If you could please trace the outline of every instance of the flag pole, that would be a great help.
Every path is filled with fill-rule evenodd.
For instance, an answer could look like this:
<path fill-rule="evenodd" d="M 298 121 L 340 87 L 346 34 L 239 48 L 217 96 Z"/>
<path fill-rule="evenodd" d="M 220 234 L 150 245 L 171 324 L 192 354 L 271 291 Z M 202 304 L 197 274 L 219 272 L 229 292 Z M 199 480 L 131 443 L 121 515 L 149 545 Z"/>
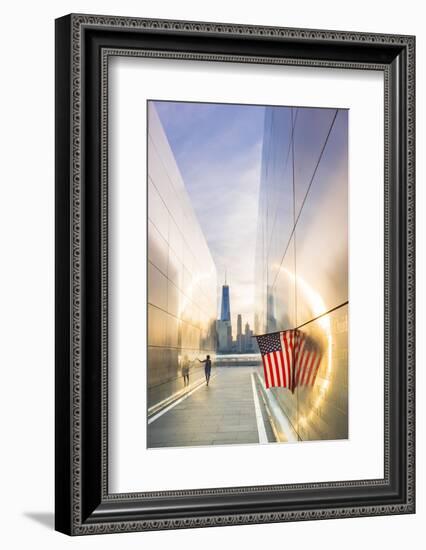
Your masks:
<path fill-rule="evenodd" d="M 348 305 L 349 301 L 346 301 L 334 307 L 312 319 L 311 319 L 300 325 L 291 329 L 285 329 L 262 334 L 254 335 L 251 337 L 266 336 L 271 334 L 275 334 L 288 331 L 291 330 L 297 330 L 325 316 L 342 307 L 346 305 Z"/>

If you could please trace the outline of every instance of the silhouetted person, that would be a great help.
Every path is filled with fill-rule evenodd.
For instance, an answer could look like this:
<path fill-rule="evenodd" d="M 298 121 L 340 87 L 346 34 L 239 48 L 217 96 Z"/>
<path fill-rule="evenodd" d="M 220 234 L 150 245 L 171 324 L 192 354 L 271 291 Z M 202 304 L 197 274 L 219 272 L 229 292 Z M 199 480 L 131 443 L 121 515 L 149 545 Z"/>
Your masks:
<path fill-rule="evenodd" d="M 188 386 L 189 384 L 189 377 L 190 363 L 189 359 L 187 355 L 185 355 L 182 362 L 182 374 L 184 381 L 184 387 Z"/>
<path fill-rule="evenodd" d="M 211 371 L 212 361 L 211 363 L 210 355 L 207 355 L 205 360 L 201 360 L 199 359 L 197 360 L 201 363 L 205 363 L 205 371 L 206 383 L 208 387 L 209 383 Z"/>

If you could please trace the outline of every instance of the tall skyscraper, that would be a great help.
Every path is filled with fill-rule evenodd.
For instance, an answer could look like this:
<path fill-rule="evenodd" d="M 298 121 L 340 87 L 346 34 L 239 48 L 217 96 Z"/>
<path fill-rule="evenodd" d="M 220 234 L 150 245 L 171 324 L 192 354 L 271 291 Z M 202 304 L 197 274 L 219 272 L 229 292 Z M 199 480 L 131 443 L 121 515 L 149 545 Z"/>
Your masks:
<path fill-rule="evenodd" d="M 226 274 L 225 277 L 225 283 L 222 287 L 221 316 L 217 322 L 218 344 L 220 352 L 232 352 L 232 329 L 230 309 L 230 299 L 229 286 L 227 285 Z"/>
<path fill-rule="evenodd" d="M 229 285 L 228 287 L 226 280 L 226 276 L 225 278 L 225 283 L 222 287 L 222 293 L 221 312 L 221 316 L 220 320 L 223 321 L 229 321 L 231 320 L 230 311 L 230 302 Z"/>
<path fill-rule="evenodd" d="M 229 323 L 221 320 L 217 320 L 216 324 L 217 336 L 217 346 L 218 352 L 225 353 L 229 352 Z"/>

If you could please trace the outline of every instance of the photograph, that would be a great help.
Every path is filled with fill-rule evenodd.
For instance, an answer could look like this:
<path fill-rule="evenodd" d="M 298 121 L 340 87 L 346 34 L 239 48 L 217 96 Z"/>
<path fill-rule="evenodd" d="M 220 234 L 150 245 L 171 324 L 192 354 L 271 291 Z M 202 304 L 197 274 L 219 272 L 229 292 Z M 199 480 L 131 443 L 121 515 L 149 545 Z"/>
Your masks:
<path fill-rule="evenodd" d="M 350 439 L 348 405 L 349 345 L 348 144 L 349 108 L 294 105 L 261 105 L 199 102 L 149 99 L 147 103 L 147 364 L 139 367 L 146 370 L 147 390 L 147 449 L 159 448 L 328 441 Z"/>

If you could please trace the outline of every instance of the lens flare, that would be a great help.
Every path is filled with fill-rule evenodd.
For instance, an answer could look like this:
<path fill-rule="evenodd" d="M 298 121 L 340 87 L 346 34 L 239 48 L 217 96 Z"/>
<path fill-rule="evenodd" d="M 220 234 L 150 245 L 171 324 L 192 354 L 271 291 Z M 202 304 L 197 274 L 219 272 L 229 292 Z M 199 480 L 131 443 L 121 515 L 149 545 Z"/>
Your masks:
<path fill-rule="evenodd" d="M 298 420 L 303 427 L 309 422 L 315 412 L 320 408 L 323 401 L 330 386 L 330 381 L 333 368 L 333 359 L 332 354 L 333 340 L 331 326 L 331 322 L 329 316 L 325 315 L 316 321 L 317 325 L 322 329 L 327 343 L 327 353 L 324 355 L 328 358 L 325 373 L 323 379 L 318 385 L 319 392 L 309 413 Z M 287 277 L 291 280 L 302 293 L 309 304 L 313 314 L 313 319 L 325 313 L 327 310 L 326 306 L 320 294 L 313 289 L 302 277 L 295 275 L 287 269 L 280 266 L 280 270 L 284 272 Z"/>

